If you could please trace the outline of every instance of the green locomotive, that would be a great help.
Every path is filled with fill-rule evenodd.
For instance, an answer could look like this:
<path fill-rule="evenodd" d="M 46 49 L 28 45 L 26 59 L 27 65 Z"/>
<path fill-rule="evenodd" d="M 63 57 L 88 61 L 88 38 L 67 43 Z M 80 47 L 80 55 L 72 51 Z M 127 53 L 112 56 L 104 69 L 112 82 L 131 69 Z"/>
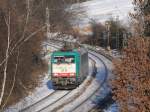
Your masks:
<path fill-rule="evenodd" d="M 50 66 L 51 72 L 51 77 L 52 83 L 56 90 L 57 89 L 71 89 L 75 88 L 80 84 L 81 84 L 88 74 L 88 51 L 84 48 L 78 48 L 78 49 L 66 51 L 56 51 L 52 53 L 51 58 L 51 68 Z"/>

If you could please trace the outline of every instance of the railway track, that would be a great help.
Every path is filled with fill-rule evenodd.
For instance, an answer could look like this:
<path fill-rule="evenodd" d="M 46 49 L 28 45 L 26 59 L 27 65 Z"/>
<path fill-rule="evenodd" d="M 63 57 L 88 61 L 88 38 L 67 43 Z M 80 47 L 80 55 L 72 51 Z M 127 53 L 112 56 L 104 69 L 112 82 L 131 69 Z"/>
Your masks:
<path fill-rule="evenodd" d="M 101 83 L 99 88 L 98 88 L 86 99 L 75 107 L 70 111 L 72 112 L 81 107 L 86 101 L 91 100 L 91 98 L 96 92 L 97 94 L 97 92 L 101 87 L 102 85 L 103 87 L 103 85 L 107 79 L 108 73 L 107 67 L 105 63 L 104 63 L 102 59 L 95 55 L 93 55 L 90 51 L 90 55 L 91 54 L 101 61 L 103 63 L 105 70 L 105 77 L 103 81 Z M 91 109 L 90 108 L 90 110 L 91 110 Z"/>
<path fill-rule="evenodd" d="M 53 103 L 53 105 L 49 105 L 37 112 L 57 112 L 57 110 L 58 110 L 62 107 L 68 104 L 74 100 L 75 99 L 79 97 L 84 91 L 84 89 L 85 91 L 88 86 L 89 85 L 91 85 L 89 84 L 93 81 L 89 79 L 86 83 L 85 88 L 84 86 L 81 90 L 74 92 L 75 91 L 71 91 L 71 94 L 69 94 L 64 97 L 60 99 L 59 100 L 59 101 Z"/>
<path fill-rule="evenodd" d="M 55 91 L 53 92 L 47 96 L 33 104 L 19 111 L 22 112 L 34 112 L 32 111 L 37 112 L 40 110 L 42 109 L 40 108 L 43 108 L 48 105 L 51 105 L 56 102 L 60 100 L 60 99 L 64 97 L 70 93 L 70 91 Z M 45 102 L 49 102 L 50 103 L 48 104 Z M 51 104 L 50 102 L 48 101 L 51 101 Z"/>
<path fill-rule="evenodd" d="M 109 72 L 109 70 L 106 70 L 106 77 L 103 81 L 101 85 L 93 94 L 94 95 L 92 95 L 87 99 L 86 99 L 79 105 L 72 110 L 70 111 L 73 112 L 82 112 L 81 110 L 85 109 L 83 112 L 95 112 L 99 111 L 101 110 L 97 110 L 97 105 L 93 105 L 95 104 L 92 105 L 93 102 L 92 102 L 94 97 L 93 96 L 97 97 L 96 96 L 98 95 L 96 94 L 100 92 L 98 91 L 102 91 L 105 89 L 101 86 L 106 86 L 106 83 L 104 83 L 108 80 L 107 79 Z M 98 55 L 101 55 L 96 53 L 98 52 L 95 52 L 94 50 L 93 54 L 94 52 L 94 56 L 95 56 L 101 60 L 104 58 L 101 59 Z M 105 66 L 105 70 L 106 69 L 108 68 L 105 63 L 106 62 L 102 61 Z M 90 106 L 91 104 L 91 107 L 90 107 L 86 110 L 87 105 Z M 111 61 L 112 58 L 106 58 L 110 61 Z M 106 96 L 103 97 L 106 98 L 108 93 L 109 94 L 110 94 L 109 91 L 106 95 Z M 104 99 L 100 100 L 103 101 L 103 100 Z"/>
<path fill-rule="evenodd" d="M 97 55 L 101 55 L 103 57 L 108 58 L 106 59 L 110 62 L 113 62 L 111 61 L 115 58 L 110 55 L 104 53 L 104 51 L 99 50 L 101 51 L 99 51 L 91 49 L 90 50 L 90 51 L 94 51 L 94 55 L 96 52 Z M 101 111 L 99 107 L 98 109 L 98 105 L 94 105 L 90 110 L 87 111 L 89 112 L 93 112 L 102 111 L 102 109 Z M 113 67 L 106 67 L 109 68 L 109 72 L 112 72 Z M 107 94 L 112 94 L 110 92 Z M 107 95 L 106 97 L 103 99 L 106 99 Z M 108 62 L 104 62 L 107 63 L 108 65 Z M 103 102 L 103 100 L 100 101 Z M 102 57 L 101 59 L 103 59 Z M 110 97 L 109 95 L 108 97 Z M 106 64 L 105 63 L 105 65 L 106 65 Z M 105 103 L 106 103 L 106 102 L 105 101 Z M 103 104 L 103 103 L 102 102 L 102 104 Z M 76 112 L 76 111 L 75 110 L 75 112 Z"/>
<path fill-rule="evenodd" d="M 51 105 L 51 104 L 40 110 L 37 112 L 48 112 L 49 111 L 50 112 L 63 111 L 63 107 L 64 107 L 75 100 L 76 99 L 81 95 L 82 94 L 75 96 L 72 98 L 72 99 L 73 100 L 69 100 L 65 102 L 60 105 L 57 105 L 57 102 L 53 103 L 53 105 Z M 104 62 L 102 61 L 104 60 L 102 60 L 97 56 L 96 55 L 94 57 L 100 60 L 103 64 L 105 69 L 105 77 L 103 81 L 101 82 L 101 86 L 96 89 L 89 97 L 80 103 L 71 110 L 69 111 L 73 111 L 77 109 L 78 108 L 93 96 L 100 88 L 106 80 L 107 78 L 108 73 L 107 68 Z M 60 103 L 62 99 L 66 97 L 63 97 L 63 98 L 59 100 Z M 49 109 L 52 107 L 55 107 L 53 109 Z M 91 55 L 94 55 L 94 54 L 90 52 Z M 53 47 L 55 46 L 54 44 Z M 70 99 L 71 99 L 71 97 L 69 98 Z M 56 105 L 58 106 L 53 106 Z"/>

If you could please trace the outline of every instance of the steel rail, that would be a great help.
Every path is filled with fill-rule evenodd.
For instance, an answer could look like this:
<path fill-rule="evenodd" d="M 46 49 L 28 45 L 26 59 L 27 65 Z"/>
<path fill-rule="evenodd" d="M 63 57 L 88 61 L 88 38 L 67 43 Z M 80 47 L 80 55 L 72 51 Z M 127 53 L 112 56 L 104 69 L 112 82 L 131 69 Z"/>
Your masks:
<path fill-rule="evenodd" d="M 55 91 L 51 93 L 47 96 L 36 102 L 29 106 L 25 108 L 20 110 L 19 112 L 28 112 L 28 110 L 30 110 L 37 105 L 39 105 L 46 100 L 48 100 L 46 99 L 54 95 L 55 94 L 61 92 L 59 91 Z M 67 93 L 71 91 L 69 91 L 65 94 L 63 95 L 69 94 Z"/>
<path fill-rule="evenodd" d="M 109 55 L 104 53 L 104 51 L 99 50 L 101 51 L 99 51 L 91 49 L 89 50 L 93 51 L 94 51 L 94 52 L 99 54 L 105 57 L 110 61 L 112 61 L 114 58 L 113 57 Z M 89 112 L 91 112 L 97 107 L 95 106 L 88 111 Z"/>
<path fill-rule="evenodd" d="M 100 86 L 101 87 L 99 87 L 86 99 L 81 103 L 79 104 L 70 111 L 72 112 L 78 108 L 87 101 L 96 93 L 97 93 L 97 92 L 103 85 L 106 81 L 108 76 L 108 71 L 107 67 L 105 63 L 101 58 L 90 52 L 89 53 L 98 59 L 103 63 L 105 70 L 105 77 Z"/>

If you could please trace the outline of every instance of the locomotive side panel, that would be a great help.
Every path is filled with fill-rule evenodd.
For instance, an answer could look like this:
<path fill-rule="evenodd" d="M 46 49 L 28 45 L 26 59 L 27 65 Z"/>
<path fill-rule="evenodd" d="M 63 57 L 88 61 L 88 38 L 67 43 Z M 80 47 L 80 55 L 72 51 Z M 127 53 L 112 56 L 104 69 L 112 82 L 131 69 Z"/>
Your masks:
<path fill-rule="evenodd" d="M 80 83 L 84 81 L 83 80 L 87 77 L 88 73 L 88 52 L 85 52 L 81 54 L 80 57 L 80 61 L 81 59 L 80 64 Z"/>

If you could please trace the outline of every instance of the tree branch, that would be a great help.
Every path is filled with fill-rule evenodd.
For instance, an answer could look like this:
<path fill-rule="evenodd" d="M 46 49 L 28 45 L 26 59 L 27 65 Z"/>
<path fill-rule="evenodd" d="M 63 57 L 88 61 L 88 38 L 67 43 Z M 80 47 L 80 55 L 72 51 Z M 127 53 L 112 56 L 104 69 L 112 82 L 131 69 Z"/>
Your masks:
<path fill-rule="evenodd" d="M 7 67 L 8 62 L 8 58 L 6 58 L 6 59 L 4 67 L 4 74 L 2 86 L 2 89 L 0 97 L 0 105 L 2 105 L 3 98 L 5 89 L 6 82 L 7 74 L 7 69 L 8 65 Z M 7 57 L 8 57 L 9 53 L 10 41 L 10 11 L 7 13 L 9 13 L 8 16 L 8 21 L 5 20 L 8 30 L 8 43 L 7 41 L 8 45 L 7 43 L 6 56 Z"/>
<path fill-rule="evenodd" d="M 19 50 L 18 48 L 17 60 L 16 64 L 14 77 L 13 80 L 12 86 L 10 90 L 9 94 L 4 103 L 2 107 L 2 111 L 3 109 L 6 105 L 11 95 L 14 88 L 15 83 L 16 79 L 16 78 L 18 67 L 19 54 Z"/>

